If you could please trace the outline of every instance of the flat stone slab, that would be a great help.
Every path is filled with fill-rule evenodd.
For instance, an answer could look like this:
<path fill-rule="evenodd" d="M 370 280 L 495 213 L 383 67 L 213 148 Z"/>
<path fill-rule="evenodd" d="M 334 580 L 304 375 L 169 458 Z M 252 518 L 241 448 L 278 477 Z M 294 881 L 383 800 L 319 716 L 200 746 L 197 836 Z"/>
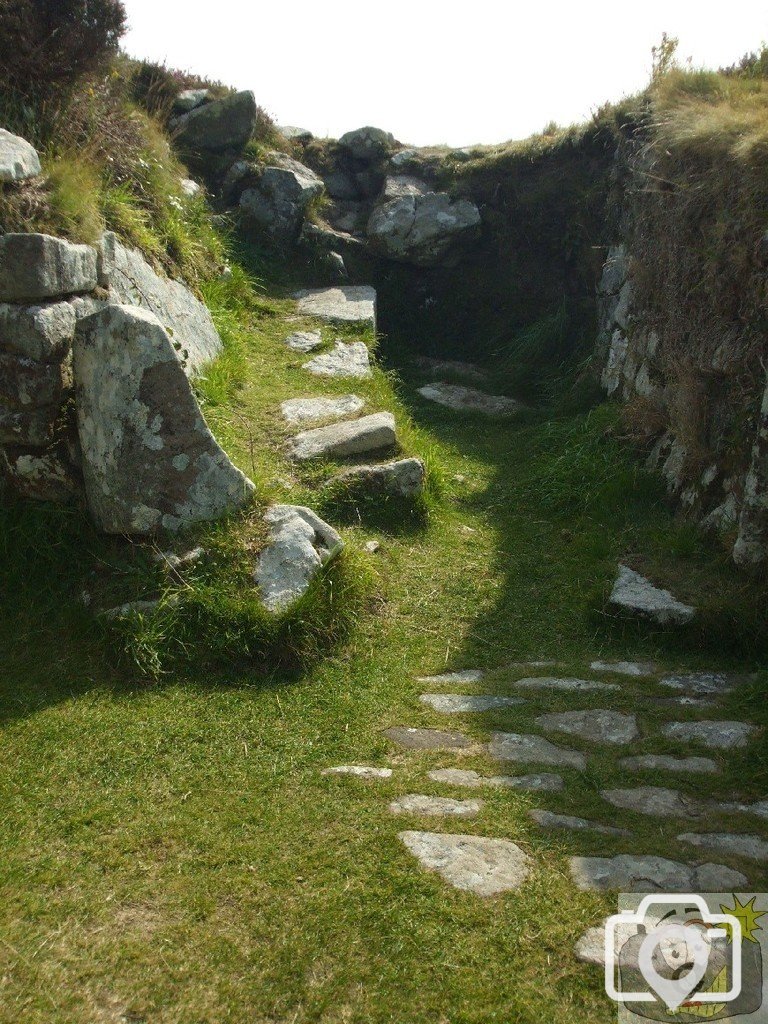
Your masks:
<path fill-rule="evenodd" d="M 303 315 L 314 316 L 326 321 L 346 323 L 362 323 L 375 329 L 376 321 L 376 292 L 372 287 L 350 285 L 323 289 L 305 290 L 296 293 L 295 297 L 298 301 L 298 312 Z"/>
<path fill-rule="evenodd" d="M 477 669 L 469 669 L 423 677 L 416 677 L 418 682 L 436 685 L 479 682 L 484 676 L 484 671 Z"/>
<path fill-rule="evenodd" d="M 336 397 L 302 398 L 288 400 L 282 403 L 280 408 L 286 422 L 298 424 L 329 419 L 339 419 L 356 415 L 365 405 L 365 400 L 353 394 Z"/>
<path fill-rule="evenodd" d="M 601 796 L 613 806 L 643 814 L 665 818 L 696 818 L 707 812 L 706 808 L 699 802 L 673 789 L 653 786 L 645 786 L 627 789 L 614 789 L 601 791 Z"/>
<path fill-rule="evenodd" d="M 699 848 L 727 855 L 733 855 L 755 860 L 764 863 L 768 862 L 768 841 L 755 834 L 723 833 L 684 833 L 677 836 L 678 840 L 695 846 Z"/>
<path fill-rule="evenodd" d="M 732 749 L 746 747 L 751 737 L 759 731 L 756 726 L 736 721 L 702 721 L 698 722 L 671 722 L 662 727 L 661 733 L 667 738 L 684 742 L 697 742 L 715 749 Z"/>
<path fill-rule="evenodd" d="M 603 834 L 626 837 L 633 835 L 629 830 L 605 825 L 579 817 L 554 813 L 546 810 L 533 809 L 529 811 L 529 815 L 540 827 L 548 829 L 560 829 L 576 831 L 588 830 Z"/>
<path fill-rule="evenodd" d="M 484 805 L 482 800 L 457 800 L 448 798 L 418 794 L 409 794 L 392 801 L 388 807 L 393 814 L 410 814 L 428 816 L 468 818 L 476 818 Z"/>
<path fill-rule="evenodd" d="M 582 692 L 613 691 L 621 689 L 617 684 L 607 683 L 596 681 L 571 678 L 539 677 L 528 677 L 516 681 L 514 685 L 521 688 L 532 689 L 544 689 L 567 692 Z"/>
<path fill-rule="evenodd" d="M 437 373 L 452 373 L 467 380 L 471 380 L 477 383 L 486 383 L 489 377 L 488 372 L 475 364 L 457 360 L 445 360 L 427 357 L 419 357 L 416 361 L 417 367 Z"/>
<path fill-rule="evenodd" d="M 354 493 L 363 493 L 370 496 L 385 495 L 407 498 L 415 497 L 423 492 L 426 481 L 426 467 L 420 459 L 413 457 L 376 465 L 359 465 L 343 471 L 335 476 L 331 483 Z"/>
<path fill-rule="evenodd" d="M 581 890 L 651 893 L 656 892 L 688 892 L 727 891 L 747 884 L 746 877 L 723 865 L 706 864 L 696 867 L 654 856 L 619 855 L 614 857 L 573 857 L 569 859 L 569 868 L 573 882 Z M 712 886 L 715 881 L 728 884 Z"/>
<path fill-rule="evenodd" d="M 551 792 L 559 792 L 565 787 L 561 776 L 551 773 L 530 774 L 519 776 L 496 776 L 488 777 L 482 776 L 476 771 L 451 768 L 431 770 L 427 776 L 434 781 L 451 785 L 469 788 L 494 787 L 518 789 L 530 791 Z"/>
<path fill-rule="evenodd" d="M 511 733 L 498 733 L 493 733 L 488 748 L 489 755 L 495 759 L 526 763 L 535 763 L 560 767 L 570 767 L 584 771 L 587 763 L 586 756 L 580 752 L 560 747 L 540 736 Z"/>
<path fill-rule="evenodd" d="M 652 675 L 656 673 L 657 667 L 654 663 L 650 662 L 612 661 L 605 661 L 597 660 L 590 663 L 590 668 L 594 671 L 615 673 L 634 677 L 638 677 Z"/>
<path fill-rule="evenodd" d="M 683 625 L 688 623 L 695 617 L 696 609 L 679 601 L 669 591 L 656 587 L 647 579 L 625 565 L 620 565 L 617 577 L 608 604 L 618 610 L 639 617 L 648 619 L 659 625 Z"/>
<path fill-rule="evenodd" d="M 387 779 L 392 777 L 393 773 L 392 769 L 388 768 L 379 768 L 371 766 L 357 765 L 340 765 L 326 768 L 321 771 L 321 775 L 325 776 L 334 775 L 346 775 L 358 777 L 366 779 Z"/>
<path fill-rule="evenodd" d="M 693 672 L 666 676 L 659 681 L 661 685 L 680 692 L 692 697 L 700 697 L 724 694 L 732 691 L 738 682 L 748 678 L 743 676 L 739 677 L 731 674 L 706 672 Z"/>
<path fill-rule="evenodd" d="M 519 889 L 529 876 L 533 866 L 531 858 L 513 842 L 507 840 L 464 835 L 454 835 L 412 831 L 399 833 L 400 840 L 425 868 L 436 872 L 453 887 L 485 897 Z"/>
<path fill-rule="evenodd" d="M 262 601 L 270 611 L 281 612 L 306 592 L 319 569 L 344 548 L 343 541 L 336 531 L 307 507 L 281 504 L 270 507 L 264 517 L 271 527 L 269 543 L 260 554 L 254 577 L 260 589 Z"/>
<path fill-rule="evenodd" d="M 669 755 L 654 755 L 650 754 L 623 758 L 619 762 L 620 767 L 633 771 L 670 771 L 685 774 L 710 774 L 719 772 L 717 764 L 711 759 L 704 757 L 684 757 L 680 758 Z"/>
<path fill-rule="evenodd" d="M 422 694 L 419 698 L 421 702 L 429 705 L 436 711 L 449 714 L 471 712 L 482 712 L 490 710 L 507 708 L 525 703 L 524 699 L 492 695 L 433 694 Z"/>
<path fill-rule="evenodd" d="M 768 819 L 768 800 L 763 800 L 750 804 L 736 801 L 720 803 L 718 806 L 721 811 L 732 812 L 747 813 L 755 815 L 764 819 Z"/>
<path fill-rule="evenodd" d="M 394 416 L 390 413 L 378 413 L 361 418 L 328 425 L 303 432 L 295 437 L 292 442 L 292 457 L 300 461 L 305 461 L 317 458 L 338 459 L 391 447 L 397 440 Z"/>
<path fill-rule="evenodd" d="M 596 743 L 621 744 L 628 743 L 640 736 L 635 716 L 604 709 L 544 714 L 536 718 L 536 724 L 547 731 L 558 731 Z"/>
<path fill-rule="evenodd" d="M 289 334 L 285 339 L 285 343 L 288 348 L 303 353 L 311 352 L 320 347 L 323 343 L 322 335 L 320 331 L 302 331 Z"/>
<path fill-rule="evenodd" d="M 93 246 L 75 244 L 58 237 L 37 233 L 8 233 L 0 236 L 0 302 L 19 302 L 62 297 L 67 295 L 92 291 L 98 284 L 97 251 Z"/>
<path fill-rule="evenodd" d="M 0 127 L 0 182 L 18 182 L 41 175 L 41 167 L 38 154 L 35 148 L 24 139 Z"/>
<path fill-rule="evenodd" d="M 598 966 L 604 967 L 605 963 L 605 921 L 599 925 L 589 928 L 574 945 L 574 956 L 581 962 Z M 627 940 L 637 933 L 637 926 L 632 923 L 618 924 L 614 923 L 613 931 L 614 943 L 614 954 L 617 960 L 621 949 Z"/>
<path fill-rule="evenodd" d="M 494 417 L 502 417 L 512 415 L 520 411 L 524 406 L 516 400 L 505 396 L 491 395 L 476 389 L 440 382 L 435 382 L 418 389 L 418 393 L 428 400 L 455 411 L 477 412 Z"/>
<path fill-rule="evenodd" d="M 368 378 L 372 375 L 369 352 L 367 347 L 362 341 L 347 343 L 337 340 L 332 351 L 319 354 L 303 365 L 304 369 L 317 376 L 340 378 Z"/>
<path fill-rule="evenodd" d="M 460 733 L 418 728 L 402 727 L 395 727 L 384 730 L 384 735 L 393 742 L 406 749 L 425 750 L 435 750 L 468 749 L 474 746 L 474 741 Z"/>

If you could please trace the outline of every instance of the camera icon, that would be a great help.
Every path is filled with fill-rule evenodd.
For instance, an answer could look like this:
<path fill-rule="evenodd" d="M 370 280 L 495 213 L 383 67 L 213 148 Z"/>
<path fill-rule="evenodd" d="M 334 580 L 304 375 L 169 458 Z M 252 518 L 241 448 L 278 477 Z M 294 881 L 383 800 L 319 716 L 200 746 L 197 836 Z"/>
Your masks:
<path fill-rule="evenodd" d="M 731 1016 L 733 1009 L 730 1005 L 742 994 L 742 928 L 740 918 L 728 913 L 712 913 L 701 896 L 692 894 L 653 894 L 643 898 L 635 911 L 623 911 L 608 918 L 605 923 L 605 990 L 610 998 L 620 1003 L 645 1003 L 654 1005 L 634 1010 L 640 1015 L 657 1020 L 675 1020 L 680 1008 L 709 1019 Z"/>

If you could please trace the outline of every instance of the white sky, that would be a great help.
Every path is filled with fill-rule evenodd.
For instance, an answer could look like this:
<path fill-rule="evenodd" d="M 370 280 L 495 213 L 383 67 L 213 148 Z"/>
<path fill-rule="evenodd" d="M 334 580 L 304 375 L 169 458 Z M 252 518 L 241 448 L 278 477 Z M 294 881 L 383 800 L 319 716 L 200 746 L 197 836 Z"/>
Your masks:
<path fill-rule="evenodd" d="M 254 92 L 257 100 L 279 123 L 305 127 L 320 136 L 337 136 L 368 123 L 389 130 L 402 142 L 420 145 L 444 143 L 453 146 L 498 142 L 530 135 L 552 120 L 565 125 L 588 118 L 591 111 L 605 101 L 616 100 L 645 86 L 650 72 L 651 48 L 665 32 L 680 39 L 679 55 L 702 67 L 729 64 L 768 39 L 768 3 L 764 0 L 640 0 L 639 4 L 612 0 L 525 0 L 475 0 L 457 5 L 454 0 L 388 0 L 383 4 L 364 0 L 206 0 L 125 0 L 130 26 L 124 47 L 131 54 L 196 72 Z"/>

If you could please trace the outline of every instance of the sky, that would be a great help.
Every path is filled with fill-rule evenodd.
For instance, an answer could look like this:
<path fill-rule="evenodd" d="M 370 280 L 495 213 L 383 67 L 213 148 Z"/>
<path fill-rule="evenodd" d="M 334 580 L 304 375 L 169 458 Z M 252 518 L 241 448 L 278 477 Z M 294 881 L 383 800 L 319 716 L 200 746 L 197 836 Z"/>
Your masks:
<path fill-rule="evenodd" d="M 390 130 L 400 142 L 416 145 L 445 144 L 455 147 L 524 138 L 554 121 L 563 126 L 584 120 L 600 105 L 642 89 L 650 76 L 651 50 L 665 32 L 679 38 L 679 57 L 697 67 L 728 65 L 768 40 L 768 1 L 732 0 L 715 4 L 709 0 L 649 0 L 631 4 L 607 0 L 527 0 L 523 5 L 517 0 L 386 0 L 299 0 L 244 3 L 240 0 L 124 0 L 130 24 L 123 48 L 133 56 L 161 62 L 255 92 L 256 100 L 279 124 L 303 127 L 320 136 L 334 137 L 368 124 Z"/>

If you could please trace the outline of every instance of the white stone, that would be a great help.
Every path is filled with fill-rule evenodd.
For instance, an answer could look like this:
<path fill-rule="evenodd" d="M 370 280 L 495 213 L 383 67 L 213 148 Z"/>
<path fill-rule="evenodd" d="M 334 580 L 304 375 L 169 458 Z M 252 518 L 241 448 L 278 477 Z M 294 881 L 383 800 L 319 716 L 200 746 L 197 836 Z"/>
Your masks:
<path fill-rule="evenodd" d="M 180 186 L 183 193 L 187 198 L 193 199 L 203 194 L 203 189 L 197 182 L 189 178 L 181 179 Z"/>
<path fill-rule="evenodd" d="M 340 378 L 356 378 L 363 379 L 368 378 L 372 375 L 369 352 L 365 343 L 361 341 L 348 343 L 336 340 L 334 349 L 330 352 L 321 353 L 303 365 L 304 369 L 317 376 Z"/>
<path fill-rule="evenodd" d="M 358 765 L 342 765 L 325 768 L 321 771 L 321 775 L 325 776 L 334 775 L 348 775 L 368 779 L 388 779 L 392 777 L 393 773 L 392 769 Z"/>
<path fill-rule="evenodd" d="M 471 712 L 482 712 L 491 710 L 502 709 L 525 703 L 522 698 L 513 698 L 491 695 L 431 694 L 423 694 L 419 697 L 421 702 L 429 705 L 436 711 L 449 714 Z"/>
<path fill-rule="evenodd" d="M 696 722 L 674 722 L 666 724 L 661 730 L 663 735 L 667 738 L 684 742 L 698 742 L 714 749 L 731 749 L 745 747 L 751 738 L 757 731 L 757 727 L 749 724 L 736 721 L 700 721 Z"/>
<path fill-rule="evenodd" d="M 484 805 L 482 800 L 457 800 L 449 798 L 416 794 L 408 794 L 391 802 L 389 808 L 391 813 L 443 817 L 455 817 L 467 819 L 476 817 Z"/>
<path fill-rule="evenodd" d="M 418 393 L 423 397 L 442 406 L 458 411 L 477 412 L 493 417 L 501 417 L 515 414 L 523 408 L 522 404 L 516 400 L 505 396 L 493 395 L 474 389 L 442 382 L 436 382 L 424 386 L 418 389 Z"/>
<path fill-rule="evenodd" d="M 307 353 L 319 348 L 323 343 L 322 335 L 320 331 L 301 331 L 292 333 L 286 337 L 285 342 L 288 348 L 298 352 Z"/>
<path fill-rule="evenodd" d="M 350 286 L 300 291 L 296 294 L 298 314 L 316 317 L 330 322 L 359 323 L 375 330 L 376 322 L 376 291 L 370 286 Z"/>
<path fill-rule="evenodd" d="M 519 889 L 529 876 L 533 866 L 532 859 L 510 840 L 463 835 L 454 835 L 412 831 L 399 833 L 401 841 L 426 869 L 438 872 L 443 879 L 456 888 L 483 896 L 492 896 L 502 892 Z"/>
<path fill-rule="evenodd" d="M 685 774 L 717 773 L 719 770 L 716 763 L 711 759 L 703 757 L 687 757 L 679 758 L 669 755 L 654 755 L 650 754 L 623 758 L 619 763 L 620 767 L 633 771 L 670 771 Z"/>
<path fill-rule="evenodd" d="M 397 442 L 394 416 L 389 413 L 377 413 L 357 419 L 328 425 L 303 432 L 295 437 L 292 442 L 292 455 L 296 460 L 305 461 L 317 458 L 338 459 L 391 447 Z"/>
<path fill-rule="evenodd" d="M 265 606 L 271 611 L 282 611 L 304 594 L 321 566 L 343 549 L 343 541 L 333 529 L 308 508 L 294 505 L 274 505 L 266 512 L 265 518 L 272 528 L 268 545 L 261 553 L 255 575 Z"/>
<path fill-rule="evenodd" d="M 38 153 L 32 145 L 24 139 L 0 128 L 0 182 L 20 182 L 40 175 L 41 169 Z"/>
<path fill-rule="evenodd" d="M 568 692 L 614 691 L 620 689 L 619 685 L 594 681 L 571 678 L 539 677 L 528 677 L 515 682 L 515 686 L 526 689 L 544 689 Z"/>
<path fill-rule="evenodd" d="M 552 730 L 564 733 L 597 743 L 626 744 L 637 738 L 639 733 L 635 716 L 604 709 L 551 713 L 539 716 L 535 723 L 547 731 Z"/>
<path fill-rule="evenodd" d="M 287 400 L 281 404 L 281 412 L 286 422 L 298 424 L 324 420 L 338 419 L 355 415 L 365 407 L 365 400 L 353 394 L 343 395 L 336 397 L 304 398 Z"/>
<path fill-rule="evenodd" d="M 609 602 L 614 608 L 640 617 L 647 618 L 660 625 L 681 625 L 689 623 L 696 614 L 695 608 L 680 602 L 668 591 L 656 587 L 648 580 L 628 567 L 620 564 L 618 575 Z"/>
<path fill-rule="evenodd" d="M 572 767 L 582 771 L 586 770 L 587 759 L 581 752 L 559 747 L 540 736 L 510 733 L 493 733 L 488 748 L 490 756 L 496 759 L 527 763 L 535 763 L 560 767 Z"/>

